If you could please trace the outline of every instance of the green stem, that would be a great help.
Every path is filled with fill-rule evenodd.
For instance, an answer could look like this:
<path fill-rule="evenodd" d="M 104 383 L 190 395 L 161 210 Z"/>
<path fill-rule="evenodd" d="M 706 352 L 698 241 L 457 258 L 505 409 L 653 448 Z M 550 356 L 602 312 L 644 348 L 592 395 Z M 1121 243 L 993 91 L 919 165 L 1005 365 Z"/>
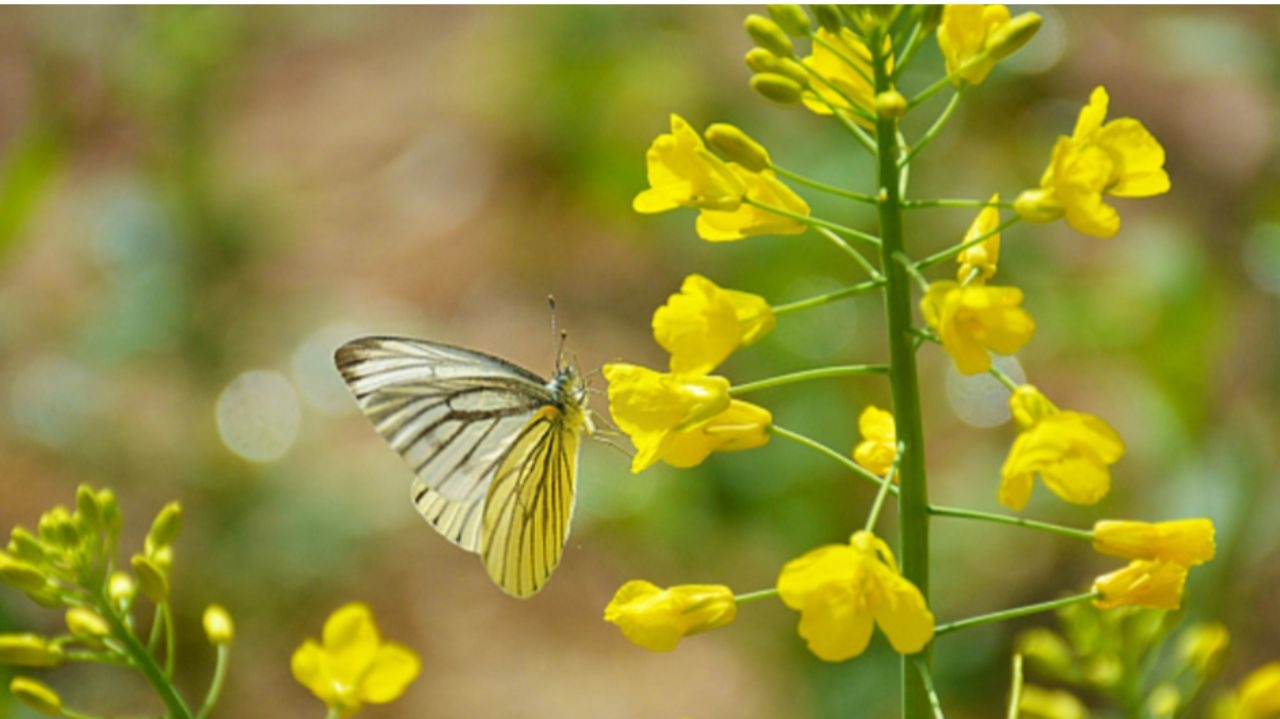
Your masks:
<path fill-rule="evenodd" d="M 161 668 L 156 662 L 154 657 L 126 625 L 107 596 L 99 596 L 97 611 L 110 625 L 113 636 L 121 642 L 126 652 L 155 690 L 169 711 L 170 719 L 195 719 L 193 715 L 174 686 Z"/>
<path fill-rule="evenodd" d="M 911 278 L 904 265 L 894 259 L 897 255 L 905 254 L 899 154 L 896 119 L 880 116 L 877 120 L 878 204 L 881 238 L 882 266 L 886 277 L 885 300 L 891 371 L 891 390 L 897 438 L 904 448 L 899 457 L 899 528 L 903 576 L 918 588 L 927 605 L 929 601 L 929 532 L 928 491 L 924 457 L 924 440 L 912 324 Z M 928 692 L 918 673 L 910 670 L 910 658 L 903 656 L 901 671 L 902 715 L 904 719 L 928 719 L 930 712 Z M 869 39 L 877 95 L 892 89 L 881 34 L 875 32 Z M 920 660 L 927 667 L 930 662 L 930 648 L 924 647 Z"/>
<path fill-rule="evenodd" d="M 898 262 L 917 284 L 922 292 L 927 292 L 930 284 L 929 280 L 924 276 L 904 254 L 899 253 L 893 258 Z"/>
<path fill-rule="evenodd" d="M 931 674 L 929 666 L 922 654 L 918 654 L 913 657 L 920 677 L 924 684 L 927 692 L 934 719 L 945 719 Z"/>
<path fill-rule="evenodd" d="M 163 605 L 163 610 L 165 629 L 165 675 L 172 679 L 176 657 L 176 635 L 174 629 L 172 610 L 167 601 Z"/>
<path fill-rule="evenodd" d="M 1003 524 L 1038 530 L 1092 542 L 1093 538 L 1093 532 L 1024 518 L 965 509 L 936 505 L 930 505 L 929 510 L 932 515 L 976 520 L 980 521 Z"/>
<path fill-rule="evenodd" d="M 1018 719 L 1023 679 L 1022 654 L 1015 653 L 1013 659 L 1013 673 L 1009 707 L 1007 713 L 1007 719 Z"/>
<path fill-rule="evenodd" d="M 1015 618 L 1054 610 L 1091 600 L 1101 596 L 1096 591 L 1064 598 L 991 613 L 935 626 L 935 637 L 950 633 L 955 631 Z"/>
<path fill-rule="evenodd" d="M 993 235 L 997 234 L 1020 221 L 1020 217 L 1015 215 L 991 230 L 962 243 L 929 256 L 915 263 L 915 267 L 922 270 L 947 260 L 952 259 L 967 249 L 981 243 Z"/>
<path fill-rule="evenodd" d="M 771 163 L 770 168 L 780 175 L 801 184 L 822 192 L 864 203 L 873 204 L 877 203 L 877 198 L 867 194 L 849 190 L 817 181 Z"/>
<path fill-rule="evenodd" d="M 336 707 L 330 707 L 325 715 L 324 719 L 340 719 L 341 715 Z"/>
<path fill-rule="evenodd" d="M 229 644 L 218 644 L 216 651 L 216 660 L 214 672 L 204 701 L 196 719 L 205 719 L 213 709 L 220 695 L 225 679 L 229 656 Z"/>
<path fill-rule="evenodd" d="M 827 367 L 796 372 L 766 379 L 734 386 L 730 388 L 729 395 L 735 397 L 752 392 L 809 380 L 875 374 L 886 374 L 889 368 L 885 365 L 866 364 L 868 365 L 851 365 Z"/>
<path fill-rule="evenodd" d="M 868 274 L 875 281 L 883 283 L 883 274 L 845 240 L 827 228 L 816 228 L 816 231 L 839 249 L 844 252 L 857 262 Z"/>
<path fill-rule="evenodd" d="M 1007 374 L 993 365 L 987 371 L 1012 392 L 1017 390 L 1019 385 Z"/>
<path fill-rule="evenodd" d="M 767 204 L 748 197 L 744 197 L 742 203 L 779 216 L 816 228 L 825 228 L 861 241 L 876 247 L 880 246 L 881 240 L 873 235 L 835 223 L 792 212 L 783 208 Z"/>
<path fill-rule="evenodd" d="M 895 457 L 895 461 L 880 483 L 880 488 L 878 491 L 868 516 L 864 529 L 869 532 L 873 532 L 890 487 L 894 486 L 897 470 L 897 457 Z M 899 451 L 898 456 L 901 456 L 901 446 L 899 446 Z"/>
<path fill-rule="evenodd" d="M 953 79 L 988 59 L 988 54 L 984 52 L 971 58 L 953 72 L 936 81 L 908 102 L 908 109 L 913 108 L 926 101 L 942 89 L 953 84 Z"/>
<path fill-rule="evenodd" d="M 962 93 L 962 89 L 957 89 L 944 109 L 935 121 L 909 151 L 898 163 L 900 167 L 907 167 L 915 156 L 935 139 L 951 118 L 958 107 Z"/>
<path fill-rule="evenodd" d="M 903 576 L 920 590 L 926 605 L 929 600 L 929 488 L 924 466 L 924 429 L 920 411 L 920 388 L 915 366 L 915 347 L 911 333 L 911 278 L 905 266 L 894 257 L 906 254 L 902 226 L 901 168 L 897 143 L 897 121 L 891 118 L 876 118 L 878 208 L 881 231 L 881 265 L 884 270 L 884 306 L 888 327 L 888 353 L 890 357 L 890 379 L 893 401 L 893 418 L 902 450 L 899 454 L 899 536 Z M 902 719 L 929 719 L 929 696 L 920 675 L 909 668 L 909 658 L 903 657 L 901 669 Z M 882 37 L 874 33 L 868 40 L 876 82 L 876 93 L 892 91 L 892 79 L 888 73 Z M 926 645 L 919 660 L 928 668 L 931 652 Z"/>
<path fill-rule="evenodd" d="M 734 595 L 735 603 L 739 604 L 743 604 L 777 596 L 779 591 L 775 588 L 770 588 L 759 590 L 738 595 Z"/>
<path fill-rule="evenodd" d="M 884 282 L 877 280 L 872 280 L 856 284 L 844 289 L 802 300 L 775 306 L 771 308 L 775 316 L 826 305 L 844 299 L 869 292 L 882 286 Z"/>
<path fill-rule="evenodd" d="M 882 479 L 859 465 L 850 458 L 808 437 L 773 424 L 770 428 L 770 433 L 817 451 L 833 459 L 851 471 L 879 486 L 882 484 Z M 897 486 L 890 486 L 889 491 L 895 495 L 900 492 Z"/>

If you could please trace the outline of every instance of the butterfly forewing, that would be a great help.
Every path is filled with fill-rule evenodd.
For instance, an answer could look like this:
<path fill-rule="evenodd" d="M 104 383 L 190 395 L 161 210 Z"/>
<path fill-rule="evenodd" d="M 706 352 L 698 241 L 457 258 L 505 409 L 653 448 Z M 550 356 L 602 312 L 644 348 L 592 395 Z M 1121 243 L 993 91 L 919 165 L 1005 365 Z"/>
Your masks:
<path fill-rule="evenodd" d="M 406 460 L 415 473 L 411 495 L 416 508 L 443 536 L 467 551 L 480 553 L 490 577 L 506 592 L 518 597 L 528 597 L 540 589 L 560 561 L 573 509 L 579 439 L 587 425 L 575 373 L 558 374 L 550 386 L 535 374 L 485 353 L 419 340 L 375 336 L 350 342 L 338 349 L 335 361 L 360 406 L 380 434 Z"/>
<path fill-rule="evenodd" d="M 337 351 L 336 362 L 360 406 L 386 441 L 403 456 L 423 484 L 447 500 L 465 503 L 483 499 L 493 475 L 522 428 L 537 409 L 556 400 L 539 377 L 501 359 L 459 348 L 422 341 L 393 338 L 365 338 L 348 343 Z"/>

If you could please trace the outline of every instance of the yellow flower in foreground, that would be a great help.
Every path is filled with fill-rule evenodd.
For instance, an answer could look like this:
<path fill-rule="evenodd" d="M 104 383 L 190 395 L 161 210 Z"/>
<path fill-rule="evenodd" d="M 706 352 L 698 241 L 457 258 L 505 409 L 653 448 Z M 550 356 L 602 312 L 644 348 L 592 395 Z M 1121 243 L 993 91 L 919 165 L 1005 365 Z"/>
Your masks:
<path fill-rule="evenodd" d="M 1096 523 L 1093 530 L 1095 551 L 1105 554 L 1130 559 L 1143 559 L 1167 561 L 1189 567 L 1207 562 L 1215 555 L 1214 526 L 1211 520 L 1200 518 L 1151 523 L 1135 521 L 1103 520 Z"/>
<path fill-rule="evenodd" d="M 1184 565 L 1164 561 L 1135 560 L 1126 567 L 1099 577 L 1094 582 L 1093 589 L 1101 593 L 1101 597 L 1093 601 L 1098 608 L 1108 609 L 1123 606 L 1135 606 L 1158 609 L 1174 610 L 1179 608 L 1182 592 L 1188 570 Z"/>
<path fill-rule="evenodd" d="M 1231 719 L 1274 719 L 1280 716 L 1280 662 L 1271 662 L 1250 673 L 1241 683 L 1234 704 L 1235 711 L 1230 714 Z"/>
<path fill-rule="evenodd" d="M 699 237 L 708 241 L 731 241 L 759 235 L 790 235 L 803 233 L 807 227 L 804 223 L 744 202 L 732 211 L 722 211 L 704 207 L 696 222 L 696 230 Z M 759 172 L 751 172 L 731 162 L 729 166 L 745 187 L 745 197 L 765 205 L 783 210 L 792 214 L 806 217 L 810 215 L 810 209 L 803 199 L 777 178 L 773 171 L 765 169 Z"/>
<path fill-rule="evenodd" d="M 691 467 L 703 462 L 712 451 L 735 451 L 761 446 L 768 441 L 772 417 L 767 410 L 746 402 L 729 399 L 729 382 L 721 377 L 696 374 L 668 374 L 625 363 L 612 363 L 604 366 L 603 372 L 607 380 L 611 414 L 618 427 L 630 437 L 637 450 L 631 469 L 637 473 L 661 460 L 675 467 Z"/>
<path fill-rule="evenodd" d="M 721 585 L 679 585 L 664 590 L 644 580 L 632 580 L 622 586 L 605 609 L 604 619 L 618 626 L 629 641 L 653 652 L 672 651 L 683 637 L 721 627 L 733 621 L 736 615 L 736 605 L 733 593 L 729 587 Z"/>
<path fill-rule="evenodd" d="M 671 354 L 670 366 L 671 372 L 709 373 L 737 348 L 751 344 L 773 329 L 776 323 L 772 309 L 764 299 L 754 294 L 723 289 L 701 275 L 693 274 L 685 278 L 679 293 L 673 295 L 653 315 L 652 324 L 656 341 Z"/>
<path fill-rule="evenodd" d="M 826 661 L 842 661 L 861 654 L 868 645 L 874 624 L 878 624 L 896 651 L 903 654 L 917 653 L 933 638 L 935 622 L 919 590 L 899 573 L 894 557 L 885 543 L 868 531 L 859 531 L 852 536 L 849 545 L 826 545 L 785 564 L 778 579 L 777 588 L 783 603 L 801 613 L 799 632 L 815 655 Z"/>
<path fill-rule="evenodd" d="M 820 27 L 816 33 L 811 54 L 802 63 L 823 79 L 812 81 L 802 96 L 803 105 L 818 115 L 831 115 L 833 108 L 849 112 L 849 116 L 860 125 L 870 129 L 872 122 L 853 110 L 857 107 L 871 116 L 875 115 L 875 89 L 873 84 L 874 72 L 869 49 L 849 28 L 841 28 L 839 35 Z M 884 48 L 889 49 L 887 36 Z"/>
<path fill-rule="evenodd" d="M 1034 476 L 1039 475 L 1047 487 L 1066 502 L 1085 505 L 1096 503 L 1109 492 L 1111 481 L 1109 467 L 1122 457 L 1125 447 L 1119 435 L 1104 421 L 1092 415 L 1071 411 L 1061 411 L 1032 385 L 1022 385 L 1010 397 L 1011 412 L 1022 430 L 1013 445 L 1002 469 L 1002 479 L 998 494 L 1000 503 L 1014 510 L 1021 510 L 1030 498 Z"/>
<path fill-rule="evenodd" d="M 310 638 L 292 654 L 292 671 L 295 678 L 341 717 L 350 717 L 365 704 L 380 704 L 389 702 L 399 697 L 420 672 L 420 661 L 416 654 L 404 646 L 382 640 L 368 607 L 361 603 L 350 603 L 335 611 L 325 623 L 321 644 Z"/>
<path fill-rule="evenodd" d="M 1034 319 L 1020 306 L 1024 297 L 1018 288 L 979 286 L 961 287 L 953 281 L 938 281 L 931 283 L 921 302 L 921 308 L 926 321 L 939 335 L 944 348 L 952 358 L 956 367 L 962 374 L 971 375 L 987 371 L 992 364 L 988 350 L 1011 356 L 1030 340 L 1035 330 Z"/>
<path fill-rule="evenodd" d="M 711 207 L 722 210 L 736 209 L 745 193 L 745 185 L 729 166 L 709 151 L 696 131 L 680 115 L 672 114 L 670 120 L 672 133 L 659 135 L 652 143 L 646 154 L 649 187 L 634 198 L 633 209 L 646 214 L 666 211 L 681 206 L 695 208 Z"/>
<path fill-rule="evenodd" d="M 896 425 L 892 414 L 869 404 L 859 416 L 859 430 L 863 440 L 854 448 L 853 457 L 858 464 L 874 474 L 883 477 L 893 465 L 897 455 Z"/>
<path fill-rule="evenodd" d="M 948 74 L 955 73 L 968 62 L 984 52 L 989 37 L 998 29 L 1010 21 L 1011 14 L 1005 5 L 994 4 L 990 5 L 945 5 L 941 22 L 937 29 L 937 39 L 945 61 Z M 957 85 L 982 83 L 996 62 L 994 56 L 982 61 L 975 63 L 962 73 L 952 79 Z"/>
<path fill-rule="evenodd" d="M 1014 205 L 1023 220 L 1035 222 L 1052 221 L 1064 216 L 1069 224 L 1082 233 L 1097 237 L 1112 237 L 1121 225 L 1118 211 L 1103 201 L 1104 194 L 1119 197 L 1148 197 L 1168 192 L 1171 183 L 1163 167 L 1165 156 L 1163 147 L 1137 119 L 1119 118 L 1103 124 L 1108 106 L 1108 95 L 1102 86 L 1093 91 L 1089 104 L 1081 110 L 1072 136 L 1059 138 L 1038 189 L 1023 192 Z"/>
<path fill-rule="evenodd" d="M 999 262 L 1000 244 L 1000 233 L 995 233 L 979 243 L 961 252 L 956 259 L 960 266 L 957 273 L 957 279 L 963 284 L 973 274 L 970 284 L 983 284 L 995 274 Z M 999 208 L 995 206 L 984 207 L 975 219 L 965 234 L 963 242 L 967 243 L 996 229 L 1000 222 Z M 995 193 L 988 201 L 993 204 L 999 202 L 999 194 Z"/>

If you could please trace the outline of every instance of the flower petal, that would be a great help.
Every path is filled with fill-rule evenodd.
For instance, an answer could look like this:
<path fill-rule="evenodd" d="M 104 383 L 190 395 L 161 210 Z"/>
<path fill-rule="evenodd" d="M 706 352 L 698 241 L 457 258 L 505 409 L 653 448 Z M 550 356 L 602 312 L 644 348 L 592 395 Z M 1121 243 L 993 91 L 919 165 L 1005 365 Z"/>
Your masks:
<path fill-rule="evenodd" d="M 421 662 L 416 654 L 404 646 L 391 642 L 386 642 L 379 647 L 360 684 L 360 697 L 364 702 L 378 704 L 387 703 L 399 697 L 421 672 Z"/>

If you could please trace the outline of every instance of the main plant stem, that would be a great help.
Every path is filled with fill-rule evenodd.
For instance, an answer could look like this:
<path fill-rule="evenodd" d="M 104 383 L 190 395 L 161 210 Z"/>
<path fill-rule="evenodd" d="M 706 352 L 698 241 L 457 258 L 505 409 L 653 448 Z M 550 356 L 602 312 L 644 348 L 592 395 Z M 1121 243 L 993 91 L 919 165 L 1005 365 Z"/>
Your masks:
<path fill-rule="evenodd" d="M 929 600 L 929 526 L 928 497 L 919 391 L 913 336 L 912 281 L 906 267 L 903 234 L 903 216 L 896 118 L 878 117 L 876 126 L 879 213 L 882 268 L 885 278 L 885 301 L 889 339 L 891 388 L 897 437 L 902 447 L 898 468 L 900 480 L 899 517 L 902 574 Z M 930 719 L 932 714 L 928 692 L 913 658 L 903 656 L 901 666 L 902 719 Z M 879 36 L 870 38 L 877 94 L 892 90 L 892 81 L 887 71 L 882 40 Z M 931 659 L 930 647 L 925 647 L 918 660 L 927 668 Z"/>

